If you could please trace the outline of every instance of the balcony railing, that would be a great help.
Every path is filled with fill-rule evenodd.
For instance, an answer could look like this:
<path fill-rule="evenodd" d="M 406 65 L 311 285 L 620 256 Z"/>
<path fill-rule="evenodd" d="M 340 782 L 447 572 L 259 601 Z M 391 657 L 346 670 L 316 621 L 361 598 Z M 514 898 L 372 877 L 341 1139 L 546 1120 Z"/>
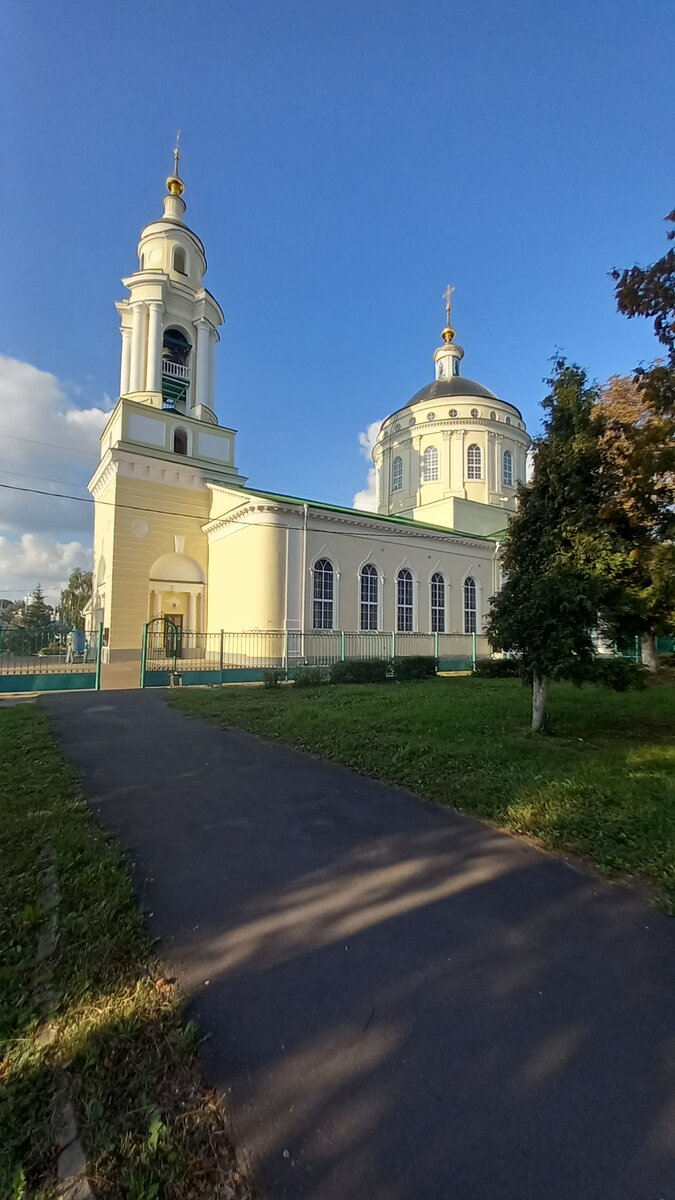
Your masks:
<path fill-rule="evenodd" d="M 190 381 L 190 367 L 186 365 L 176 363 L 166 359 L 162 361 L 162 374 L 174 378 L 186 381 Z"/>

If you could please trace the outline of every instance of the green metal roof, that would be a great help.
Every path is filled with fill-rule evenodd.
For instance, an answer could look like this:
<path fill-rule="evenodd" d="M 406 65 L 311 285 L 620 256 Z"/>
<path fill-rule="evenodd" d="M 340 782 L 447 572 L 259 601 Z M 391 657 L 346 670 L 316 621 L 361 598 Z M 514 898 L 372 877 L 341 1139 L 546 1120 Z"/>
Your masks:
<path fill-rule="evenodd" d="M 314 509 L 353 516 L 363 519 L 392 524 L 420 530 L 428 530 L 450 536 L 467 537 L 475 540 L 488 541 L 495 541 L 498 535 L 482 535 L 455 530 L 450 528 L 403 517 L 380 514 L 296 497 L 266 492 L 248 487 L 241 489 L 244 493 L 281 503 L 300 506 L 305 505 Z"/>

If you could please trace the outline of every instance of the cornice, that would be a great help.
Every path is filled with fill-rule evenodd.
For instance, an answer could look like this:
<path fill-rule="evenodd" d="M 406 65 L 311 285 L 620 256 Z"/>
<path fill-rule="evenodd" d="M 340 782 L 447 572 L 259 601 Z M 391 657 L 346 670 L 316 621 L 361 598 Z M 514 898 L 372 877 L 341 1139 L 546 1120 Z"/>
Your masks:
<path fill-rule="evenodd" d="M 363 519 L 350 514 L 315 508 L 309 503 L 308 508 L 313 523 L 340 525 L 367 531 L 375 538 L 394 533 L 399 537 L 425 540 L 486 549 L 493 550 L 493 542 L 453 532 L 436 531 L 425 527 L 416 528 L 405 525 L 394 524 L 387 521 L 377 522 L 375 518 Z M 201 527 L 204 532 L 211 535 L 256 513 L 276 513 L 300 518 L 301 514 L 297 506 L 271 501 L 256 501 L 245 502 L 232 511 L 210 520 Z"/>

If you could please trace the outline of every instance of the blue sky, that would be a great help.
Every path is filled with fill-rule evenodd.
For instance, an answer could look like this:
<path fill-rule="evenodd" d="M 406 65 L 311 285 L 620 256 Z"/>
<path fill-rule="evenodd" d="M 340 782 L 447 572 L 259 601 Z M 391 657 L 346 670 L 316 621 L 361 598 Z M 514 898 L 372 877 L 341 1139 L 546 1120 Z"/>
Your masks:
<path fill-rule="evenodd" d="M 650 328 L 615 314 L 609 269 L 655 258 L 665 249 L 664 215 L 673 207 L 673 12 L 668 0 L 567 0 L 460 0 L 439 4 L 422 0 L 202 1 L 199 5 L 155 0 L 68 0 L 67 4 L 28 0 L 5 11 L 2 71 L 5 232 L 0 351 L 55 375 L 76 404 L 98 403 L 118 387 L 119 336 L 113 302 L 124 294 L 119 278 L 134 269 L 138 230 L 159 214 L 175 129 L 181 127 L 188 221 L 205 242 L 209 263 L 207 282 L 228 316 L 219 353 L 219 419 L 239 429 L 238 466 L 257 485 L 348 503 L 366 478 L 357 434 L 400 405 L 429 379 L 443 317 L 441 295 L 448 280 L 456 286 L 454 323 L 466 352 L 463 371 L 519 406 L 533 430 L 549 357 L 558 345 L 602 379 L 655 354 Z"/>

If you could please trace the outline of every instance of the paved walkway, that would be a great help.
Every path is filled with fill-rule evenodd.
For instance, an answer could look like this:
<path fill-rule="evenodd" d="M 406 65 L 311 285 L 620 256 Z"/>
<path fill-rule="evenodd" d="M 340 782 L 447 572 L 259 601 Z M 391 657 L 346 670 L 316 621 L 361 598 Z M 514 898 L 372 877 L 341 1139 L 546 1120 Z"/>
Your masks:
<path fill-rule="evenodd" d="M 192 996 L 192 1010 L 210 1036 L 203 1050 L 207 1077 L 228 1094 L 238 1144 L 249 1152 L 265 1200 L 675 1200 L 675 920 L 656 914 L 625 889 L 609 887 L 475 822 L 289 749 L 187 718 L 167 708 L 160 693 L 54 695 L 42 701 L 52 716 L 66 752 L 80 769 L 93 811 L 132 850 L 139 891 L 163 950 Z"/>

